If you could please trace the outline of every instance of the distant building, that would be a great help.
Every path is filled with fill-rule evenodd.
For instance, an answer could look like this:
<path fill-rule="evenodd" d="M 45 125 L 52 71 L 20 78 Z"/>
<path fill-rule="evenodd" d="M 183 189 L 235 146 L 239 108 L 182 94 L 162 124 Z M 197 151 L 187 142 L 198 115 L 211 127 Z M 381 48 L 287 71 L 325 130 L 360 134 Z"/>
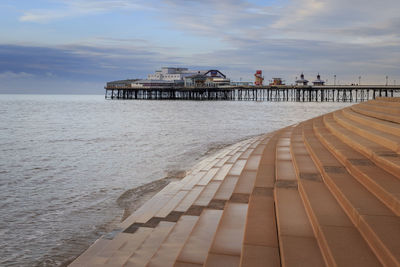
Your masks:
<path fill-rule="evenodd" d="M 148 80 L 157 80 L 172 81 L 176 81 L 180 80 L 183 81 L 185 77 L 192 75 L 194 75 L 198 73 L 198 71 L 190 70 L 187 68 L 164 67 L 163 67 L 161 70 L 157 70 L 154 74 L 149 74 L 148 76 Z"/>
<path fill-rule="evenodd" d="M 180 68 L 164 67 L 160 70 L 156 70 L 154 74 L 149 74 L 147 79 L 131 79 L 109 82 L 107 83 L 106 87 L 111 89 L 114 88 L 145 88 L 158 87 L 169 88 L 182 86 L 195 87 L 217 87 L 230 85 L 230 79 L 224 74 L 218 70 L 198 71 L 190 70 L 187 68 Z"/>
<path fill-rule="evenodd" d="M 296 80 L 296 85 L 305 86 L 307 86 L 309 81 L 304 78 L 304 74 L 302 73 L 301 72 L 300 79 L 298 80 Z"/>
<path fill-rule="evenodd" d="M 207 76 L 203 74 L 200 73 L 200 70 L 197 74 L 191 75 L 184 78 L 184 85 L 187 87 L 204 87 L 206 86 Z"/>
<path fill-rule="evenodd" d="M 235 86 L 249 86 L 253 85 L 253 82 L 243 81 L 233 81 L 235 82 L 231 82 L 230 85 Z"/>
<path fill-rule="evenodd" d="M 323 86 L 325 83 L 326 82 L 320 79 L 321 78 L 319 73 L 318 72 L 317 79 L 313 81 L 313 85 L 316 86 Z"/>
<path fill-rule="evenodd" d="M 133 84 L 138 81 L 140 81 L 137 79 L 129 79 L 125 80 L 122 80 L 107 82 L 106 87 L 109 88 L 127 88 L 132 87 L 132 83 Z"/>
<path fill-rule="evenodd" d="M 187 87 L 218 87 L 223 86 L 230 85 L 230 79 L 227 78 L 225 74 L 224 74 L 218 70 L 211 70 L 207 71 L 199 71 L 195 74 L 194 75 L 186 76 L 184 79 L 184 85 Z"/>
<path fill-rule="evenodd" d="M 282 79 L 283 78 L 272 78 L 272 81 L 269 85 L 273 86 L 278 85 L 285 85 Z"/>
<path fill-rule="evenodd" d="M 141 87 L 149 88 L 154 87 L 159 88 L 161 87 L 166 88 L 170 88 L 178 86 L 183 86 L 183 81 L 179 80 L 151 80 L 145 79 L 143 80 L 139 80 L 133 83 L 132 83 L 131 87 L 134 88 L 143 88 Z"/>

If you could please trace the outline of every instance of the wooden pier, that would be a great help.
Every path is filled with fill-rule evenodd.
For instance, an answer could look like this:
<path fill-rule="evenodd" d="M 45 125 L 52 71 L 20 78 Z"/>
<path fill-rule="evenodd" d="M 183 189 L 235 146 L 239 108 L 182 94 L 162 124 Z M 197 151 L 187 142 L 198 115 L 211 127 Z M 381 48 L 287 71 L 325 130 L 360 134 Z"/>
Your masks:
<path fill-rule="evenodd" d="M 360 86 L 355 85 L 329 86 L 240 86 L 218 87 L 154 87 L 148 88 L 118 87 L 105 87 L 105 99 L 140 100 L 196 100 L 200 101 L 209 100 L 242 101 L 272 101 L 277 102 L 281 101 L 290 102 L 362 102 L 380 97 L 392 97 L 400 95 L 400 86 L 388 86 L 382 85 Z"/>

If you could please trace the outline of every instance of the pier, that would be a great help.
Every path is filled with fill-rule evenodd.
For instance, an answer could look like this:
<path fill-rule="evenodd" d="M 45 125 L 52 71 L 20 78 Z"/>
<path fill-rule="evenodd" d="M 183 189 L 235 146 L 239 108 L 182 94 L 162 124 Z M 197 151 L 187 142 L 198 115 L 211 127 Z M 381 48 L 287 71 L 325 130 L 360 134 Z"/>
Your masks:
<path fill-rule="evenodd" d="M 105 99 L 111 99 L 134 100 L 189 100 L 206 101 L 204 100 L 215 101 L 219 100 L 226 101 L 268 101 L 279 102 L 283 101 L 288 102 L 362 102 L 374 99 L 377 97 L 390 97 L 399 96 L 400 90 L 400 86 L 372 85 L 361 86 L 359 85 L 351 85 L 333 86 L 329 85 L 323 86 L 295 86 L 284 85 L 280 86 L 232 86 L 210 87 L 149 87 L 105 86 Z"/>

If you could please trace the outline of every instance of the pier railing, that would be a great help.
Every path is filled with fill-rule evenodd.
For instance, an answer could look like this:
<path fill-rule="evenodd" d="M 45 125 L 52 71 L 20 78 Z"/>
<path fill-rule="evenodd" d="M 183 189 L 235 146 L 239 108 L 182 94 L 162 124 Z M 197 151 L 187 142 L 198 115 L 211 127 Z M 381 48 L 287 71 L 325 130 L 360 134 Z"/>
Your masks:
<path fill-rule="evenodd" d="M 105 87 L 105 99 L 125 99 L 148 100 L 214 100 L 237 101 L 277 101 L 300 102 L 361 102 L 380 97 L 387 97 L 400 96 L 400 86 L 370 85 L 360 86 L 348 85 L 350 86 L 343 85 L 339 86 L 233 86 L 211 87 L 138 87 Z"/>

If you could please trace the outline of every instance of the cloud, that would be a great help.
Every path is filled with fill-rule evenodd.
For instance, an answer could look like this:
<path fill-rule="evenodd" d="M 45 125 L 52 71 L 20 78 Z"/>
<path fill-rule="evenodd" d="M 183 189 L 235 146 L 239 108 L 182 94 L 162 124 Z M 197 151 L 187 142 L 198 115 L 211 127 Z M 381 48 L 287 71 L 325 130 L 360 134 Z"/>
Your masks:
<path fill-rule="evenodd" d="M 74 14 L 76 13 L 71 11 L 66 11 L 44 10 L 35 10 L 31 11 L 27 11 L 18 19 L 22 22 L 28 22 L 45 23 L 56 19 L 60 19 Z"/>
<path fill-rule="evenodd" d="M 23 72 L 18 72 L 7 71 L 0 73 L 0 79 L 4 80 L 9 79 L 22 79 L 31 78 L 35 76 L 35 75 L 29 73 Z"/>
<path fill-rule="evenodd" d="M 83 82 L 90 82 L 99 84 L 103 84 L 108 81 L 113 80 L 131 78 L 146 78 L 147 74 L 162 66 L 169 65 L 181 65 L 181 61 L 168 55 L 157 52 L 158 47 L 153 47 L 148 44 L 145 48 L 140 41 L 137 45 L 123 48 L 119 47 L 105 46 L 84 45 L 78 44 L 53 47 L 38 46 L 4 45 L 0 45 L 0 78 L 2 81 L 6 79 L 12 83 L 18 84 L 25 80 L 31 79 L 31 86 L 41 84 L 45 81 L 56 83 L 57 81 L 61 84 L 67 81 Z M 5 89 L 5 84 L 0 84 L 0 89 Z"/>
<path fill-rule="evenodd" d="M 270 26 L 273 28 L 284 28 L 290 25 L 295 25 L 299 22 L 303 21 L 311 17 L 320 15 L 324 11 L 325 3 L 323 3 L 327 1 L 317 0 L 299 0 L 301 1 L 296 1 L 296 5 L 291 5 L 289 9 L 275 22 Z"/>
<path fill-rule="evenodd" d="M 254 40 L 266 38 L 329 41 L 341 43 L 353 43 L 396 42 L 400 42 L 400 29 L 398 21 L 398 15 L 396 11 L 400 9 L 400 2 L 396 0 L 388 0 L 384 3 L 376 0 L 369 1 L 367 5 L 364 0 L 354 0 L 350 2 L 346 0 L 295 0 L 266 2 L 261 1 L 229 0 L 213 1 L 209 0 L 201 1 L 166 0 L 163 7 L 164 19 L 177 29 L 195 35 L 201 35 L 210 37 L 226 43 L 226 47 L 232 44 L 227 41 L 233 38 L 244 38 L 250 43 Z"/>
<path fill-rule="evenodd" d="M 89 35 L 67 45 L 51 46 L 44 44 L 40 46 L 0 46 L 0 72 L 31 73 L 39 78 L 99 82 L 116 79 L 143 77 L 161 66 L 188 66 L 196 69 L 219 68 L 234 80 L 240 78 L 252 80 L 255 69 L 263 69 L 267 77 L 282 76 L 290 82 L 301 70 L 310 75 L 319 72 L 327 77 L 334 73 L 340 77 L 342 82 L 354 82 L 353 78 L 362 75 L 364 81 L 378 82 L 387 74 L 400 80 L 400 68 L 397 64 L 400 60 L 400 21 L 397 13 L 400 8 L 399 0 L 376 1 L 351 0 L 351 5 L 348 0 L 288 0 L 284 1 L 208 0 L 152 0 L 148 1 L 110 0 L 82 0 L 62 1 L 52 1 L 59 4 L 47 9 L 27 10 L 20 19 L 26 22 L 50 22 L 58 19 L 110 12 L 114 16 L 118 16 L 119 12 L 141 10 L 141 19 L 149 24 L 149 31 L 137 23 L 136 14 L 123 17 L 125 25 L 119 25 L 117 33 L 105 30 L 97 36 Z"/>
<path fill-rule="evenodd" d="M 364 0 L 352 0 L 351 3 L 346 0 L 290 0 L 283 10 L 286 11 L 279 15 L 279 19 L 271 25 L 270 29 L 276 30 L 281 37 L 301 39 L 318 40 L 326 40 L 343 43 L 358 43 L 362 44 L 369 43 L 399 41 L 398 15 L 395 10 L 400 10 L 400 2 L 395 0 L 379 1 L 375 0 L 369 1 L 367 5 Z"/>
<path fill-rule="evenodd" d="M 263 70 L 266 78 L 269 79 L 273 77 L 282 77 L 289 83 L 293 82 L 296 76 L 303 71 L 309 77 L 313 77 L 319 72 L 326 78 L 331 78 L 335 74 L 339 77 L 342 83 L 354 83 L 359 75 L 363 75 L 363 81 L 373 83 L 383 83 L 385 75 L 388 75 L 394 79 L 400 79 L 400 67 L 396 64 L 400 59 L 400 47 L 388 45 L 374 45 L 366 44 L 362 45 L 356 44 L 337 43 L 328 41 L 314 41 L 291 39 L 265 39 L 255 41 L 250 44 L 246 39 L 229 40 L 235 44 L 235 49 L 228 49 L 193 55 L 193 57 L 188 61 L 216 66 L 233 79 L 238 79 L 241 77 L 246 80 L 253 80 L 252 74 L 258 69 Z"/>
<path fill-rule="evenodd" d="M 247 1 L 239 0 L 229 0 L 211 1 L 213 0 L 198 1 L 166 0 L 163 7 L 164 13 L 164 19 L 168 20 L 174 26 L 181 30 L 187 31 L 193 34 L 199 34 L 224 40 L 224 36 L 245 34 L 249 30 L 255 27 L 259 28 L 271 22 L 275 16 L 275 7 L 271 6 L 259 5 L 253 4 Z"/>
<path fill-rule="evenodd" d="M 46 9 L 36 9 L 24 11 L 23 15 L 18 19 L 23 22 L 47 23 L 59 19 L 70 17 L 75 17 L 93 14 L 105 13 L 110 12 L 114 10 L 146 10 L 151 9 L 151 7 L 140 2 L 141 1 L 129 0 L 97 0 L 99 1 L 91 0 L 71 0 L 67 1 L 63 0 L 59 0 L 58 2 L 60 6 L 58 8 Z"/>
<path fill-rule="evenodd" d="M 140 50 L 76 45 L 53 47 L 46 47 L 11 45 L 0 45 L 0 93 L 95 93 L 102 94 L 104 85 L 107 81 L 120 79 L 133 78 L 143 78 L 161 64 L 163 65 L 173 61 L 165 58 L 156 52 Z"/>

